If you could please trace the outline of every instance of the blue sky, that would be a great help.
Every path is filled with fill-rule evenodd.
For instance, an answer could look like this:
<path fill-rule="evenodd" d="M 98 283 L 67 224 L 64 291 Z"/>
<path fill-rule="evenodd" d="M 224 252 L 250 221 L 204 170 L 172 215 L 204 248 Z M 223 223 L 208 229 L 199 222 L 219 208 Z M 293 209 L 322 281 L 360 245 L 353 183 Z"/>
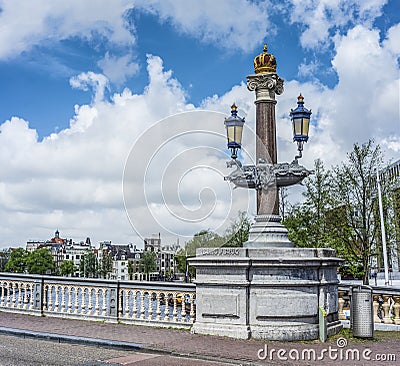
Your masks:
<path fill-rule="evenodd" d="M 47 239 L 56 229 L 77 240 L 91 236 L 96 240 L 135 241 L 124 211 L 121 184 L 126 159 L 135 140 L 158 120 L 179 112 L 203 109 L 229 114 L 230 103 L 236 102 L 251 128 L 254 123 L 254 96 L 245 89 L 246 76 L 253 73 L 253 59 L 266 42 L 278 61 L 277 73 L 285 80 L 285 93 L 278 98 L 277 110 L 279 155 L 281 160 L 290 160 L 295 152 L 292 147 L 288 114 L 295 104 L 298 93 L 304 93 L 306 106 L 313 109 L 313 127 L 303 163 L 311 166 L 315 158 L 322 158 L 328 166 L 339 164 L 354 143 L 373 138 L 382 146 L 387 160 L 398 160 L 400 153 L 399 91 L 400 5 L 397 0 L 345 0 L 193 1 L 121 0 L 110 2 L 104 0 L 79 2 L 3 0 L 0 4 L 0 79 L 2 83 L 0 99 L 0 220 L 0 247 L 23 243 L 28 239 Z M 145 236 L 160 231 L 169 239 L 192 234 L 187 229 L 167 228 L 161 224 L 162 228 L 148 227 L 138 230 Z"/>

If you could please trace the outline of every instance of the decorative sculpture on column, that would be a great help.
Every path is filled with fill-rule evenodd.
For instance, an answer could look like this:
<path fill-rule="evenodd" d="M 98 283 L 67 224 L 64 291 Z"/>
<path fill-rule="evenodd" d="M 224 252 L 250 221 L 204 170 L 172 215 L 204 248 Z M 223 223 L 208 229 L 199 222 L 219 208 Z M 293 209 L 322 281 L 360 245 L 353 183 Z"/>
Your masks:
<path fill-rule="evenodd" d="M 267 52 L 267 48 L 265 44 L 263 53 L 255 57 L 254 62 L 255 75 L 247 75 L 247 86 L 249 91 L 255 91 L 256 97 L 256 165 L 242 165 L 237 159 L 237 153 L 241 146 L 241 142 L 244 119 L 238 116 L 236 104 L 232 105 L 231 116 L 225 120 L 228 140 L 228 146 L 232 151 L 232 160 L 227 163 L 228 167 L 236 166 L 236 170 L 224 179 L 232 182 L 237 187 L 242 187 L 257 190 L 257 215 L 249 235 L 249 240 L 244 247 L 293 247 L 292 243 L 288 240 L 287 231 L 281 223 L 278 208 L 278 188 L 293 185 L 299 183 L 313 172 L 298 164 L 298 159 L 302 157 L 303 143 L 308 141 L 308 134 L 311 111 L 304 107 L 304 99 L 301 93 L 298 99 L 298 107 L 290 112 L 293 128 L 293 140 L 297 142 L 299 153 L 291 163 L 277 163 L 275 104 L 276 104 L 275 95 L 283 94 L 283 80 L 276 73 L 276 58 Z"/>

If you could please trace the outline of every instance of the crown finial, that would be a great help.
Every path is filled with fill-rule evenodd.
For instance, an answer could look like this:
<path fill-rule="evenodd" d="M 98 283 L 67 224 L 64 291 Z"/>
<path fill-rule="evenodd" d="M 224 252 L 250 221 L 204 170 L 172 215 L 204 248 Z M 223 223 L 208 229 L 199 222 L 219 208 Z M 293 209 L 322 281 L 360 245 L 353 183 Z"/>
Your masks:
<path fill-rule="evenodd" d="M 231 114 L 232 116 L 236 116 L 237 114 L 237 107 L 235 103 L 233 103 L 231 107 Z"/>
<path fill-rule="evenodd" d="M 256 74 L 272 73 L 276 73 L 276 60 L 274 56 L 275 55 L 270 54 L 267 52 L 268 48 L 266 42 L 264 45 L 263 52 L 255 57 L 254 60 L 254 70 Z"/>

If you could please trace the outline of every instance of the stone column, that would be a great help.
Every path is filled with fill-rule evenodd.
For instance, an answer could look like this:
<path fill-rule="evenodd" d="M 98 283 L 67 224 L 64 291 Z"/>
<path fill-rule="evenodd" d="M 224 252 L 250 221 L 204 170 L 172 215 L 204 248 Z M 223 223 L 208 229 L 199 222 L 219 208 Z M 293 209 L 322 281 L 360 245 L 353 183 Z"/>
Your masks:
<path fill-rule="evenodd" d="M 275 109 L 276 100 L 274 95 L 283 93 L 283 85 L 284 81 L 275 73 L 266 73 L 247 76 L 247 86 L 249 91 L 255 91 L 256 97 L 255 103 L 256 107 L 256 164 L 262 159 L 269 163 L 276 164 L 277 160 L 276 128 Z M 279 215 L 278 194 L 277 186 L 267 191 L 261 190 L 257 190 L 257 215 Z"/>

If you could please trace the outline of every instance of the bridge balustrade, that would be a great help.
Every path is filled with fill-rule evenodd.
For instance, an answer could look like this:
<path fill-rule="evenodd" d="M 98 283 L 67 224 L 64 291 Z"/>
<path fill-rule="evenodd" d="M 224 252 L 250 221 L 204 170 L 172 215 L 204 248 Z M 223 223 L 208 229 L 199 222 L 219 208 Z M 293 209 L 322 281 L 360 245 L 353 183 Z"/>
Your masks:
<path fill-rule="evenodd" d="M 374 322 L 377 323 L 391 324 L 400 325 L 400 289 L 394 289 L 382 287 L 373 287 L 373 306 Z M 341 285 L 338 289 L 338 302 L 339 312 L 338 310 L 339 320 L 349 320 L 351 315 L 350 313 L 351 293 L 350 286 L 345 286 Z"/>
<path fill-rule="evenodd" d="M 137 324 L 182 328 L 190 328 L 195 319 L 196 305 L 196 293 L 194 284 L 166 282 L 124 281 L 32 275 L 0 273 L 0 311 L 25 313 L 33 315 L 80 319 L 99 320 Z"/>

